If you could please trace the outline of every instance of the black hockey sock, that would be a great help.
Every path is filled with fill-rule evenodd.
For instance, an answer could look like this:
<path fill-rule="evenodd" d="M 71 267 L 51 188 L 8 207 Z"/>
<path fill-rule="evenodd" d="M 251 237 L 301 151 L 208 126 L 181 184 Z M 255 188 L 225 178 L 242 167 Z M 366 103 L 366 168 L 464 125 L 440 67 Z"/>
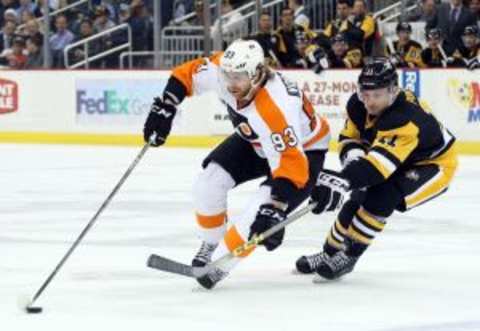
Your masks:
<path fill-rule="evenodd" d="M 378 233 L 382 231 L 385 226 L 385 221 L 381 218 L 373 215 L 369 213 L 362 208 L 360 208 L 356 213 L 351 224 L 350 225 L 347 232 L 350 239 L 347 246 L 347 255 L 358 257 L 363 254 Z"/>
<path fill-rule="evenodd" d="M 354 217 L 356 212 L 359 208 L 359 204 L 354 201 L 350 200 L 345 202 L 341 209 L 339 213 L 338 218 L 330 230 L 324 245 L 324 252 L 331 256 L 341 250 L 345 249 L 344 241 L 348 235 L 348 229 Z"/>

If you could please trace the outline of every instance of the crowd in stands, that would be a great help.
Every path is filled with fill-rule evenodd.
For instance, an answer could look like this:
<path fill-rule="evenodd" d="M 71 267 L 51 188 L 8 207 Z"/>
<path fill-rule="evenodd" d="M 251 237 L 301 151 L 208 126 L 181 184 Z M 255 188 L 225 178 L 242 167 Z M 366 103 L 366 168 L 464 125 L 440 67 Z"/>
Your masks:
<path fill-rule="evenodd" d="M 123 23 L 129 24 L 132 30 L 133 38 L 133 50 L 140 51 L 152 49 L 153 39 L 153 22 L 152 18 L 153 0 L 93 0 L 51 17 L 50 33 L 47 39 L 52 61 L 51 68 L 64 68 L 64 50 L 68 45 Z M 43 68 L 44 62 L 44 22 L 38 18 L 44 17 L 45 2 L 48 1 L 50 12 L 57 11 L 79 0 L 0 0 L 0 66 L 13 69 L 30 69 Z M 127 40 L 127 32 L 118 32 L 96 40 L 88 44 L 88 56 L 92 57 L 117 45 L 123 43 Z M 94 68 L 115 68 L 119 66 L 118 53 L 89 64 Z M 86 56 L 84 47 L 72 48 L 72 62 L 82 61 Z"/>
<path fill-rule="evenodd" d="M 397 66 L 410 68 L 441 67 L 463 67 L 474 70 L 480 67 L 480 0 L 464 1 L 452 0 L 442 3 L 431 0 L 421 0 L 418 10 L 410 14 L 406 20 L 398 23 L 396 27 L 396 37 L 381 38 L 376 20 L 368 10 L 366 0 L 337 0 L 336 5 L 336 17 L 321 31 L 316 33 L 308 29 L 308 20 L 303 9 L 301 0 L 290 0 L 290 6 L 283 8 L 278 29 L 272 30 L 272 19 L 268 12 L 262 13 L 259 23 L 259 32 L 249 37 L 259 42 L 272 65 L 283 68 L 311 68 L 318 72 L 331 68 L 358 68 L 363 66 L 365 58 L 374 55 L 389 56 Z M 427 42 L 425 46 L 412 39 L 412 25 L 408 22 L 421 22 L 425 23 L 425 38 Z"/>
<path fill-rule="evenodd" d="M 360 0 L 335 0 L 334 19 L 326 23 L 323 30 L 311 30 L 313 16 L 301 0 L 286 0 L 279 16 L 272 17 L 271 12 L 265 11 L 259 16 L 257 31 L 252 34 L 242 20 L 242 15 L 234 10 L 250 1 L 243 0 L 222 0 L 221 14 L 233 13 L 225 17 L 218 18 L 212 11 L 212 26 L 210 32 L 213 40 L 221 40 L 223 48 L 240 35 L 244 38 L 255 39 L 260 43 L 270 64 L 278 68 L 310 68 L 318 72 L 331 68 L 360 68 L 367 56 L 378 55 L 390 56 L 399 67 L 463 67 L 474 69 L 480 67 L 480 0 L 416 0 L 407 2 L 407 6 L 417 2 L 417 9 L 408 13 L 396 27 L 396 37 L 382 38 L 376 19 L 369 10 L 370 1 Z M 67 46 L 123 23 L 129 24 L 132 30 L 134 51 L 153 51 L 153 0 L 92 0 L 88 3 L 53 17 L 48 42 L 53 68 L 62 68 L 64 64 L 64 50 Z M 41 68 L 44 64 L 43 52 L 44 34 L 43 24 L 40 19 L 44 14 L 45 1 L 49 3 L 50 11 L 55 11 L 79 0 L 0 0 L 0 65 L 6 68 L 21 69 Z M 162 26 L 204 26 L 204 5 L 210 0 L 160 0 L 160 15 Z M 111 33 L 88 43 L 88 57 L 92 57 L 125 42 L 127 35 Z M 119 52 L 89 63 L 89 68 L 119 68 Z M 425 22 L 426 45 L 412 39 L 412 26 L 413 22 Z M 74 62 L 80 62 L 86 58 L 84 46 L 75 46 L 69 53 L 69 58 Z M 136 61 L 137 66 L 150 66 L 149 62 Z M 189 20 L 181 19 L 190 13 L 194 13 Z"/>

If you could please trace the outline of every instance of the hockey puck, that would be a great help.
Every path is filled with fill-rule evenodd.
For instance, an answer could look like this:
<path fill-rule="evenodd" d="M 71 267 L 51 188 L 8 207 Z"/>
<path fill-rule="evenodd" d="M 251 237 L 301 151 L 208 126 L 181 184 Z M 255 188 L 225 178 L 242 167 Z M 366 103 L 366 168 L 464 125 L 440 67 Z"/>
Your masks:
<path fill-rule="evenodd" d="M 27 313 L 32 314 L 37 314 L 42 312 L 43 311 L 42 307 L 34 306 L 27 306 L 25 309 Z"/>

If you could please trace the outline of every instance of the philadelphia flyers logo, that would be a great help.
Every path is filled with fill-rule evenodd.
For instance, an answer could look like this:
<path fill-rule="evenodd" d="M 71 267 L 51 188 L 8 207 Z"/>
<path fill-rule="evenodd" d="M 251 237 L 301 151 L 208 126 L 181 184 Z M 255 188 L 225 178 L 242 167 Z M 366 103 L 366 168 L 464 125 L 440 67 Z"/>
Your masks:
<path fill-rule="evenodd" d="M 252 129 L 251 128 L 247 123 L 243 122 L 237 126 L 237 129 L 241 135 L 248 139 L 249 139 L 253 138 L 254 134 Z"/>

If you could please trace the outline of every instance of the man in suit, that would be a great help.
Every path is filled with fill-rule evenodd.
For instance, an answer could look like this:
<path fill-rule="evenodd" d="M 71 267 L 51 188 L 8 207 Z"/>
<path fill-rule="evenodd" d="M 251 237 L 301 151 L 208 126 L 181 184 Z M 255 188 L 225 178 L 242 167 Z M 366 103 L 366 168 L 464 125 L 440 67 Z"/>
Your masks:
<path fill-rule="evenodd" d="M 457 47 L 461 47 L 461 36 L 466 26 L 472 25 L 476 25 L 476 20 L 472 12 L 462 4 L 462 0 L 450 0 L 449 3 L 444 3 L 440 5 L 433 20 L 427 23 L 427 30 L 438 27 L 446 38 L 446 42 L 449 46 L 457 48 Z"/>

